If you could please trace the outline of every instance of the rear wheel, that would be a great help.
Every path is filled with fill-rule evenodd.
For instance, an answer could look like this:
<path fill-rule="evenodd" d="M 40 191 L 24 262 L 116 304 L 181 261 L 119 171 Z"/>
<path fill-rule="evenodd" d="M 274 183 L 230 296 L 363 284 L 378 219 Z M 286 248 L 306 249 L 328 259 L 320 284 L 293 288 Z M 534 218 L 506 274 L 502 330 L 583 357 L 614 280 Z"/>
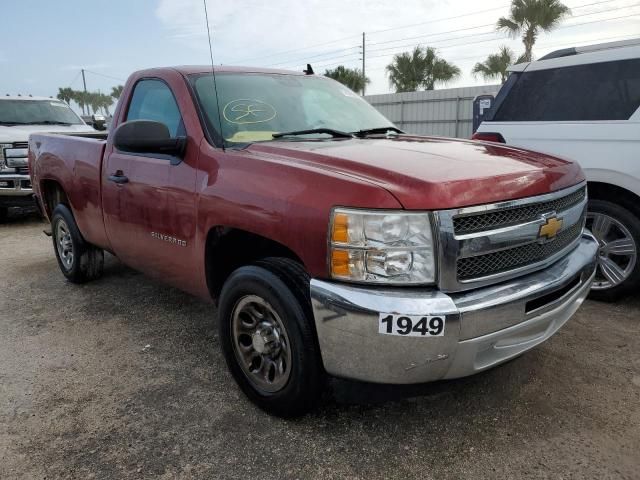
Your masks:
<path fill-rule="evenodd" d="M 244 393 L 258 406 L 269 413 L 283 417 L 293 417 L 302 415 L 314 407 L 320 395 L 323 385 L 323 375 L 309 298 L 309 277 L 300 265 L 288 259 L 270 258 L 235 270 L 225 283 L 219 300 L 219 335 L 227 364 L 234 378 Z"/>
<path fill-rule="evenodd" d="M 71 211 L 64 204 L 58 204 L 52 214 L 52 237 L 54 249 L 60 269 L 67 279 L 75 283 L 83 283 L 98 278 L 102 275 L 104 259 L 104 251 L 86 242 L 81 235 Z"/>
<path fill-rule="evenodd" d="M 590 296 L 596 300 L 614 301 L 637 290 L 640 286 L 640 262 L 638 258 L 638 247 L 640 243 L 640 219 L 628 210 L 617 204 L 603 200 L 595 199 L 589 201 L 587 220 L 587 227 L 594 235 L 598 241 L 599 247 L 597 261 L 598 265 Z"/>

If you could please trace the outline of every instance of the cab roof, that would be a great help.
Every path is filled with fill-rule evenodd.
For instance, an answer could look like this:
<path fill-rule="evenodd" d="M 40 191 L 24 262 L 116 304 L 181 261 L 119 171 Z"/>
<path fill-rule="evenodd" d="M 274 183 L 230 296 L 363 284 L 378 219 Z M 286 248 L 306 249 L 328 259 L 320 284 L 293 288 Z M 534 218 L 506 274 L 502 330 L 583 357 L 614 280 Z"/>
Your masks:
<path fill-rule="evenodd" d="M 305 72 L 279 69 L 272 69 L 260 67 L 230 66 L 226 65 L 214 65 L 215 73 L 261 73 L 270 74 L 293 75 L 305 76 Z M 210 73 L 212 69 L 212 65 L 183 65 L 181 66 L 163 67 L 144 70 L 136 73 L 157 73 L 163 71 L 173 70 L 178 72 L 185 76 L 195 74 Z"/>

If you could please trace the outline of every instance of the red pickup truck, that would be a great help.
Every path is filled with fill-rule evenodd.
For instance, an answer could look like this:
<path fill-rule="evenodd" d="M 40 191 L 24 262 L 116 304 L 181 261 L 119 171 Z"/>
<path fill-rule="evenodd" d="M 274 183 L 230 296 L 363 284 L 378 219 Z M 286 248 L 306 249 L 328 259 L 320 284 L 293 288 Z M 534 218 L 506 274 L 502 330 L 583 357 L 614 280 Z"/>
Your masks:
<path fill-rule="evenodd" d="M 218 67 L 214 79 L 210 67 L 156 68 L 134 73 L 126 83 L 109 134 L 33 134 L 28 144 L 34 192 L 51 223 L 54 249 L 61 271 L 71 282 L 84 282 L 101 276 L 104 250 L 116 255 L 123 263 L 217 304 L 220 340 L 229 368 L 240 387 L 260 408 L 283 417 L 308 412 L 320 395 L 326 374 L 370 382 L 405 384 L 466 376 L 505 362 L 549 338 L 570 318 L 587 296 L 594 273 L 598 242 L 584 229 L 587 194 L 583 174 L 576 164 L 545 155 L 497 144 L 403 134 L 359 96 L 340 84 L 320 76 L 273 70 Z"/>

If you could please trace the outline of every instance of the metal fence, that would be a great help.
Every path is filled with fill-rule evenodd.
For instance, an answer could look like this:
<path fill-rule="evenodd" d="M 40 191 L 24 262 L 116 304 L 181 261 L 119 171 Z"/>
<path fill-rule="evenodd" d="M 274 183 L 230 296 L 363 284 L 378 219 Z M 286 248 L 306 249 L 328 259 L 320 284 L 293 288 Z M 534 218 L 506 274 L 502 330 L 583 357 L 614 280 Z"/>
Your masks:
<path fill-rule="evenodd" d="M 400 128 L 409 133 L 465 138 L 469 138 L 472 134 L 473 108 L 473 99 L 477 96 L 483 94 L 496 94 L 501 85 L 485 85 L 487 86 L 467 87 L 450 89 L 364 96 L 366 100 Z"/>

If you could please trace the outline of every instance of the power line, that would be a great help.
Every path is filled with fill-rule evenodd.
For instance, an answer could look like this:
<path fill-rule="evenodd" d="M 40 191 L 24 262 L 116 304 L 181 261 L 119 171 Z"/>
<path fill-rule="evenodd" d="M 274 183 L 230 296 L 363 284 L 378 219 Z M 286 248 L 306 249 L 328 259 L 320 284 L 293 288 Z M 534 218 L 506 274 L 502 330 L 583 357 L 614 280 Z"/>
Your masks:
<path fill-rule="evenodd" d="M 475 38 L 487 35 L 492 35 L 496 36 L 496 39 L 505 38 L 497 33 L 494 29 L 489 31 L 454 37 L 430 41 L 427 43 L 431 46 L 437 45 L 443 42 L 445 42 L 467 38 Z M 398 48 L 404 48 L 408 45 L 402 45 L 369 50 L 371 53 L 382 52 L 392 50 L 397 51 Z M 420 45 L 425 45 L 424 41 L 417 44 Z M 410 46 L 416 44 L 407 44 Z M 437 47 L 440 48 L 446 48 L 444 47 Z"/>
<path fill-rule="evenodd" d="M 74 83 L 76 82 L 79 77 L 81 73 L 81 71 L 78 71 L 71 83 L 70 82 L 69 87 L 73 87 Z"/>
<path fill-rule="evenodd" d="M 636 33 L 619 36 L 613 36 L 596 38 L 577 42 L 577 44 L 585 44 L 589 45 L 608 40 L 612 41 L 628 39 L 629 38 L 635 38 L 639 37 Z M 453 57 L 448 60 L 453 62 L 467 60 L 476 59 L 476 60 L 484 55 L 488 55 L 495 52 L 487 50 L 487 51 L 480 53 L 480 52 L 475 55 L 462 57 Z M 544 43 L 535 45 L 536 48 L 541 47 L 546 48 L 562 46 L 566 46 L 567 42 L 556 42 L 554 43 Z M 387 68 L 386 66 L 379 66 L 368 70 L 379 71 Z"/>
<path fill-rule="evenodd" d="M 595 23 L 636 17 L 640 16 L 640 12 L 639 14 L 627 15 L 605 19 L 601 19 L 569 25 L 560 26 L 558 29 L 571 28 Z M 357 56 L 350 59 L 341 61 L 317 65 L 318 68 L 330 67 L 336 65 L 342 64 L 359 60 Z M 387 57 L 395 54 L 393 53 L 382 53 L 384 54 L 368 56 L 367 54 L 367 59 Z M 504 40 L 504 37 L 475 41 L 474 44 L 491 42 L 492 41 Z M 468 41 L 464 43 L 460 43 L 438 47 L 439 49 L 443 49 L 467 45 Z M 465 59 L 477 58 L 483 54 L 478 54 L 473 56 L 460 58 L 452 58 L 447 60 L 453 61 Z M 552 44 L 543 44 L 545 43 L 536 45 L 536 47 L 548 47 L 555 46 Z M 608 38 L 590 40 L 589 42 L 596 42 L 601 40 L 605 40 Z M 561 43 L 555 43 L 556 46 L 566 45 L 566 41 Z M 331 59 L 327 59 L 328 62 L 343 57 L 336 57 Z M 369 69 L 369 71 L 375 71 L 385 67 Z M 626 35 L 625 37 L 636 37 L 636 34 Z M 640 5 L 640 3 L 629 6 L 631 7 Z M 483 33 L 488 35 L 489 32 Z M 608 37 L 612 39 L 616 37 Z M 394 47 L 398 49 L 402 47 Z M 443 39 L 442 41 L 447 41 Z M 411 46 L 416 46 L 412 44 Z"/>
<path fill-rule="evenodd" d="M 468 13 L 455 16 L 431 20 L 426 22 L 422 22 L 418 23 L 399 26 L 375 31 L 367 32 L 369 34 L 373 34 L 385 32 L 395 30 L 425 25 L 435 23 L 442 21 L 450 20 L 479 14 L 497 10 L 501 10 L 509 7 L 509 4 L 502 6 Z M 606 0 L 609 1 L 615 1 L 613 0 Z"/>
<path fill-rule="evenodd" d="M 323 68 L 330 67 L 338 65 L 343 65 L 348 64 L 352 62 L 358 61 L 359 62 L 361 61 L 361 57 L 357 56 L 359 57 L 354 57 L 350 59 L 341 61 L 324 64 L 315 65 L 315 68 Z"/>
<path fill-rule="evenodd" d="M 497 32 L 493 31 L 477 33 L 471 35 L 467 35 L 448 38 L 444 39 L 440 39 L 429 43 L 431 45 L 437 44 L 441 42 L 445 42 L 465 38 L 475 37 L 483 35 L 488 35 L 490 34 L 497 35 Z M 336 56 L 324 59 L 319 61 L 330 61 L 332 66 L 334 64 L 333 60 L 347 57 L 355 55 L 359 55 L 360 52 L 354 52 L 346 55 Z M 368 50 L 368 53 L 373 53 L 386 51 L 391 50 L 397 51 L 398 48 L 403 48 L 406 46 L 396 46 L 379 49 Z M 330 66 L 329 64 L 320 64 L 319 67 Z M 380 56 L 386 56 L 384 55 L 376 55 L 378 56 L 368 57 L 369 58 L 376 58 Z M 490 40 L 495 40 L 503 38 L 500 36 Z M 287 64 L 295 64 L 295 60 L 290 62 L 287 62 Z M 305 58 L 301 58 L 296 60 L 299 61 L 305 60 Z M 445 46 L 440 48 L 446 48 Z M 335 63 L 339 64 L 340 62 Z"/>
<path fill-rule="evenodd" d="M 385 32 L 393 30 L 408 28 L 416 26 L 434 23 L 463 17 L 497 10 L 507 8 L 509 4 L 502 6 L 455 16 L 442 18 L 416 24 L 408 25 L 403 25 L 401 26 L 367 32 L 367 34 L 372 34 Z M 353 36 L 346 37 L 328 42 L 313 45 L 306 47 L 274 53 L 269 55 L 249 58 L 242 59 L 236 62 L 241 62 L 259 59 L 270 58 L 282 55 L 289 53 L 308 50 L 322 46 L 324 46 L 357 37 L 361 35 L 351 35 Z M 600 3 L 604 3 L 616 0 L 605 0 L 605 2 L 597 2 Z M 290 62 L 281 62 L 285 64 Z"/>
<path fill-rule="evenodd" d="M 462 31 L 477 29 L 478 28 L 491 27 L 495 26 L 495 22 L 494 23 L 486 24 L 443 32 L 429 34 L 411 37 L 407 37 L 399 39 L 383 41 L 384 42 L 371 43 L 368 45 L 378 45 L 408 40 L 430 37 L 442 34 L 451 33 L 456 33 Z M 626 8 L 630 8 L 639 5 L 638 3 L 634 4 L 628 5 L 607 10 L 606 11 L 592 12 L 572 16 L 572 18 L 578 18 L 603 13 L 608 13 Z M 588 6 L 605 3 L 618 0 L 603 0 L 605 1 L 584 5 L 582 6 Z M 391 47 L 395 49 L 399 47 Z M 457 38 L 463 38 L 462 36 Z"/>
<path fill-rule="evenodd" d="M 84 71 L 91 74 L 103 77 L 110 79 L 115 80 L 122 82 L 124 82 L 127 80 L 120 78 L 114 77 L 109 75 L 103 74 L 85 69 Z"/>
<path fill-rule="evenodd" d="M 495 26 L 495 22 L 492 23 L 463 28 L 447 31 L 428 34 L 424 34 L 412 37 L 405 37 L 397 39 L 383 41 L 370 43 L 371 46 L 386 44 L 396 42 L 408 40 L 417 39 L 453 33 L 464 31 L 472 30 L 480 28 L 491 27 Z"/>
<path fill-rule="evenodd" d="M 636 14 L 604 19 L 602 19 L 574 24 L 561 26 L 557 29 L 570 28 L 595 23 L 639 16 L 640 14 Z M 443 39 L 433 42 L 429 42 L 430 45 L 438 44 L 440 42 L 444 42 L 463 38 L 476 37 L 480 35 L 487 35 L 497 32 L 484 32 L 482 33 Z M 415 46 L 424 46 L 424 44 L 410 44 L 406 45 L 391 47 L 382 49 L 372 50 L 368 53 L 382 52 L 392 50 L 397 51 L 397 49 Z M 474 44 L 506 40 L 501 36 L 496 37 L 483 40 L 474 41 Z M 441 46 L 436 47 L 439 49 L 444 49 L 466 45 L 469 43 L 467 42 Z M 381 53 L 383 54 L 369 56 L 366 58 L 371 59 L 390 56 L 396 53 Z M 320 67 L 326 67 L 336 65 L 343 62 L 331 62 L 333 63 L 317 65 Z M 341 58 L 347 57 L 348 55 L 330 58 L 325 61 L 332 61 Z M 640 3 L 639 3 L 628 7 L 638 6 Z M 347 61 L 357 60 L 353 58 Z M 601 14 L 605 12 L 597 12 Z"/>
<path fill-rule="evenodd" d="M 506 8 L 508 9 L 511 4 L 508 4 L 504 6 L 488 9 L 450 17 L 413 24 L 404 25 L 387 29 L 369 32 L 367 34 L 372 34 L 384 32 L 394 30 L 414 27 L 434 23 L 441 21 L 460 18 L 468 16 L 477 15 L 477 14 Z M 585 8 L 585 7 L 608 3 L 619 0 L 602 0 L 600 1 L 594 2 L 587 4 L 578 5 L 570 8 L 574 9 Z M 495 23 L 490 24 L 494 25 Z"/>
<path fill-rule="evenodd" d="M 290 53 L 307 50 L 340 42 L 346 40 L 354 38 L 359 37 L 359 35 L 350 35 L 352 36 L 345 37 L 331 41 L 300 48 L 296 49 L 279 52 L 267 55 L 262 55 L 257 57 L 241 59 L 233 63 L 238 63 L 255 60 L 259 60 L 267 58 L 272 58 L 275 56 L 279 56 Z"/>
<path fill-rule="evenodd" d="M 436 36 L 450 33 L 454 33 L 488 27 L 493 27 L 495 22 L 487 24 L 474 26 L 422 35 L 411 37 L 405 37 L 398 39 L 369 43 L 370 46 L 380 45 L 385 44 L 409 40 Z M 504 7 L 497 7 L 455 16 L 438 19 L 420 23 L 400 26 L 371 32 L 367 32 L 367 35 L 400 29 L 418 26 L 435 23 L 442 21 L 460 18 L 505 8 L 510 5 Z M 271 66 L 287 65 L 301 61 L 328 55 L 332 52 L 327 52 L 312 57 L 306 57 L 282 61 L 276 64 L 270 65 Z M 619 0 L 603 0 L 595 2 L 579 5 L 571 8 L 576 9 L 613 2 Z M 575 18 L 605 12 L 592 12 L 573 16 Z M 355 47 L 340 49 L 333 52 L 341 52 Z M 609 11 L 615 11 L 625 7 L 618 7 L 620 8 L 608 10 Z M 306 49 L 297 49 L 299 51 Z"/>
<path fill-rule="evenodd" d="M 307 56 L 293 60 L 289 61 L 281 62 L 274 64 L 268 65 L 268 67 L 273 67 L 293 63 L 304 60 L 305 62 L 308 60 L 332 54 L 333 53 L 338 53 L 349 50 L 360 48 L 361 47 L 357 46 L 353 46 L 340 49 L 311 56 Z"/>
<path fill-rule="evenodd" d="M 596 23 L 629 18 L 639 16 L 640 14 L 636 14 L 632 15 L 628 15 L 604 19 L 600 19 L 592 21 L 568 25 L 558 26 L 557 30 Z M 424 43 L 420 44 L 410 44 L 377 50 L 378 51 L 384 51 L 393 50 L 418 46 L 427 46 Z M 460 43 L 438 47 L 438 49 L 443 49 L 467 45 L 468 41 L 463 43 Z M 491 39 L 475 41 L 474 44 L 481 43 L 485 43 L 491 41 L 503 40 L 504 39 L 501 37 Z M 393 55 L 393 53 L 388 53 L 384 54 L 371 56 L 368 58 L 375 58 Z M 626 7 L 634 7 L 640 5 L 640 3 Z M 619 9 L 613 9 L 609 11 L 614 11 Z M 597 12 L 601 14 L 606 12 Z M 431 42 L 432 45 L 437 42 Z"/>

